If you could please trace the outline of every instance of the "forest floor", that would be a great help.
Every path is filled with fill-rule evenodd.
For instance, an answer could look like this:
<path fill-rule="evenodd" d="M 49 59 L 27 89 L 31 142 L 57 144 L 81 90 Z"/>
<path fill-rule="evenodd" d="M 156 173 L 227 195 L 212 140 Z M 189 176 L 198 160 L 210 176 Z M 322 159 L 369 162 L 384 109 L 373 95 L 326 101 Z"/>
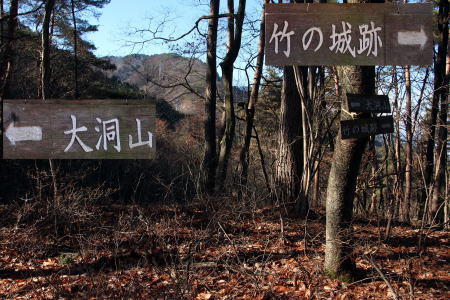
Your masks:
<path fill-rule="evenodd" d="M 396 295 L 402 299 L 450 299 L 450 233 L 440 231 L 427 231 L 424 247 L 419 254 L 417 249 L 419 229 L 405 226 L 395 226 L 389 239 L 384 242 L 380 237 L 384 232 L 384 226 L 378 227 L 376 221 L 355 221 L 355 253 L 358 277 L 356 282 L 346 283 L 330 279 L 323 273 L 325 222 L 323 212 L 311 213 L 307 221 L 286 214 L 289 208 L 244 209 L 224 199 L 217 199 L 218 206 L 209 203 L 185 206 L 169 205 L 152 206 L 130 205 L 86 206 L 74 217 L 48 212 L 39 215 L 8 206 L 0 207 L 1 228 L 0 233 L 0 298 L 5 299 L 391 299 Z"/>

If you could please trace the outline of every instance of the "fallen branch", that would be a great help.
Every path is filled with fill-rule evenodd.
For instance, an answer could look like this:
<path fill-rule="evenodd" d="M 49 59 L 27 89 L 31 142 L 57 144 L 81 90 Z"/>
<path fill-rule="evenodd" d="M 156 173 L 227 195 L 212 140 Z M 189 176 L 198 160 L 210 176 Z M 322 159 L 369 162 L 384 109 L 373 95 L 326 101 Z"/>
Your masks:
<path fill-rule="evenodd" d="M 398 300 L 399 298 L 397 294 L 390 283 L 385 276 L 378 265 L 371 259 L 366 255 L 364 255 L 365 258 L 377 272 L 383 280 L 387 285 L 389 292 L 390 290 L 391 295 L 394 300 Z"/>

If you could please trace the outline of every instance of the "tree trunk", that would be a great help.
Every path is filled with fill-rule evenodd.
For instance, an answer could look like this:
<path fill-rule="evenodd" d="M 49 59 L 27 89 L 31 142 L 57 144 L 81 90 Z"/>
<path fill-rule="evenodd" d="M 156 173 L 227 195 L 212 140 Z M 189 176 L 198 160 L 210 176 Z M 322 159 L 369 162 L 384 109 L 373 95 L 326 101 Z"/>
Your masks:
<path fill-rule="evenodd" d="M 284 72 L 281 101 L 280 114 L 280 120 L 278 142 L 278 152 L 276 164 L 275 183 L 277 195 L 281 200 L 287 201 L 298 200 L 300 189 L 300 181 L 303 171 L 303 144 L 301 139 L 302 133 L 302 117 L 299 93 L 295 83 L 293 67 L 284 67 Z"/>
<path fill-rule="evenodd" d="M 55 3 L 55 0 L 48 0 L 45 5 L 45 12 L 43 20 L 41 38 L 41 71 L 40 86 L 39 93 L 42 100 L 46 100 L 49 96 L 50 74 L 50 23 Z M 54 206 L 56 210 L 58 203 L 58 197 L 57 170 L 54 165 L 54 161 L 51 159 L 49 159 L 49 163 L 52 180 L 54 196 Z M 55 230 L 57 230 L 56 223 L 55 225 Z"/>
<path fill-rule="evenodd" d="M 296 77 L 296 82 L 301 101 L 301 110 L 302 116 L 301 120 L 302 124 L 303 158 L 303 171 L 301 179 L 301 187 L 296 207 L 296 211 L 301 216 L 306 216 L 309 206 L 308 196 L 311 185 L 312 176 L 314 172 L 315 161 L 317 158 L 314 153 L 315 143 L 312 130 L 313 126 L 313 103 L 316 99 L 317 88 L 316 83 L 317 70 L 320 74 L 320 69 L 317 67 L 299 67 L 293 71 Z"/>
<path fill-rule="evenodd" d="M 219 178 L 220 190 L 224 186 L 227 175 L 228 164 L 234 138 L 235 134 L 235 121 L 234 100 L 232 88 L 233 88 L 232 81 L 233 83 L 233 67 L 226 67 L 222 65 L 222 81 L 224 86 L 225 114 L 225 124 L 224 131 L 222 139 L 220 142 L 219 163 Z"/>
<path fill-rule="evenodd" d="M 448 152 L 447 148 L 448 126 L 447 120 L 448 116 L 448 108 L 449 102 L 448 98 L 450 69 L 450 63 L 449 56 L 447 56 L 447 64 L 446 77 L 444 83 L 444 88 L 441 88 L 439 121 L 438 142 L 436 152 L 436 160 L 435 158 L 436 165 L 433 183 L 433 188 L 430 209 L 430 221 L 434 222 L 440 225 L 443 224 L 443 219 L 444 213 L 443 205 L 446 205 L 445 200 L 446 173 L 447 167 L 447 160 Z"/>
<path fill-rule="evenodd" d="M 320 200 L 320 161 L 317 160 L 315 163 L 314 168 L 315 171 L 314 176 L 313 189 L 312 200 L 310 206 L 319 206 Z"/>
<path fill-rule="evenodd" d="M 225 128 L 223 136 L 220 142 L 220 148 L 218 166 L 218 178 L 221 190 L 223 188 L 227 175 L 228 164 L 235 133 L 235 119 L 233 93 L 233 77 L 234 63 L 239 53 L 241 46 L 242 34 L 245 12 L 246 0 L 240 0 L 239 3 L 238 11 L 235 17 L 236 24 L 234 26 L 234 18 L 229 18 L 229 45 L 227 53 L 221 64 L 222 74 L 222 79 L 224 87 L 225 115 Z M 234 12 L 234 0 L 228 0 L 228 8 Z"/>
<path fill-rule="evenodd" d="M 79 96 L 78 81 L 78 62 L 77 51 L 78 45 L 77 28 L 77 24 L 76 20 L 75 9 L 74 0 L 71 0 L 71 5 L 73 24 L 74 28 L 73 32 L 74 46 L 73 50 L 74 52 L 74 97 L 77 100 Z"/>
<path fill-rule="evenodd" d="M 13 71 L 14 53 L 15 32 L 18 24 L 18 0 L 11 0 L 10 5 L 9 15 L 8 22 L 8 30 L 6 38 L 6 43 L 4 43 L 3 30 L 3 19 L 2 22 L 1 34 L 2 38 L 2 43 L 0 46 L 1 53 L 2 58 L 0 59 L 0 135 L 4 134 L 3 133 L 3 126 L 1 126 L 3 123 L 3 100 L 5 96 L 8 96 L 8 92 L 10 79 Z M 3 138 L 0 142 L 0 148 L 3 149 Z M 2 10 L 1 17 L 3 17 L 3 0 L 1 6 Z"/>
<path fill-rule="evenodd" d="M 353 207 L 357 178 L 363 153 L 367 144 L 368 138 L 352 139 L 341 140 L 341 132 L 339 130 L 335 146 L 332 165 L 329 177 L 326 200 L 326 229 L 325 270 L 328 275 L 334 278 L 348 281 L 353 279 L 355 267 L 355 263 L 352 257 L 352 228 L 351 226 Z M 375 86 L 375 71 L 374 67 L 347 66 L 345 67 L 338 67 L 339 77 L 343 85 L 346 92 L 360 94 L 374 94 Z M 350 117 L 346 114 L 341 112 L 341 121 Z"/>
<path fill-rule="evenodd" d="M 7 34 L 5 38 L 6 42 L 1 44 L 2 50 L 1 54 L 2 54 L 0 74 L 0 106 L 3 106 L 3 100 L 5 95 L 7 95 L 10 78 L 12 73 L 13 65 L 15 34 L 16 29 L 18 25 L 18 8 L 19 0 L 13 0 L 10 2 L 10 6 L 8 22 L 8 29 Z M 2 27 L 2 38 L 3 36 L 3 25 Z M 3 113 L 0 117 L 2 118 Z M 3 2 L 2 7 L 3 9 Z"/>
<path fill-rule="evenodd" d="M 240 153 L 240 182 L 243 187 L 247 185 L 248 172 L 249 160 L 249 151 L 254 122 L 255 108 L 258 99 L 259 93 L 260 84 L 262 75 L 264 55 L 265 41 L 265 6 L 270 0 L 264 0 L 264 5 L 262 11 L 258 51 L 255 71 L 254 75 L 252 88 L 249 101 L 247 106 L 246 113 L 246 126 L 243 146 Z"/>
<path fill-rule="evenodd" d="M 320 165 L 321 159 L 315 159 L 313 170 L 314 172 L 313 191 L 312 198 L 311 202 L 317 206 L 319 205 L 320 191 Z M 319 75 L 319 80 L 320 102 L 320 107 L 322 111 L 322 116 L 326 111 L 326 106 L 327 106 L 325 98 L 325 68 L 320 66 Z M 321 131 L 325 128 L 324 124 L 320 121 L 317 125 L 319 129 L 317 130 Z M 327 135 L 331 135 L 328 129 L 329 128 L 328 121 L 326 121 Z M 325 137 L 319 142 L 321 143 L 320 147 L 322 148 L 323 141 L 326 140 Z M 326 3 L 326 1 L 321 0 L 322 3 Z"/>
<path fill-rule="evenodd" d="M 405 123 L 406 139 L 405 154 L 406 158 L 405 165 L 405 193 L 401 207 L 400 220 L 404 222 L 410 222 L 410 210 L 412 191 L 412 166 L 413 162 L 412 151 L 412 115 L 411 92 L 411 85 L 410 70 L 410 66 L 406 66 L 404 70 L 405 76 L 406 103 L 406 125 Z"/>
<path fill-rule="evenodd" d="M 0 51 L 1 53 L 4 43 L 4 23 L 3 16 L 4 18 L 4 13 L 3 0 L 0 0 Z"/>
<path fill-rule="evenodd" d="M 214 17 L 209 20 L 208 26 L 207 47 L 207 63 L 205 101 L 205 110 L 206 118 L 204 123 L 205 133 L 205 146 L 203 164 L 202 164 L 204 176 L 205 189 L 210 194 L 214 193 L 217 162 L 216 143 L 216 105 L 217 83 L 217 68 L 216 61 L 217 39 L 218 16 L 219 12 L 220 0 L 210 0 L 210 15 Z"/>
<path fill-rule="evenodd" d="M 369 143 L 370 145 L 370 149 L 372 157 L 372 162 L 371 171 L 374 184 L 374 186 L 372 190 L 371 203 L 369 208 L 369 212 L 372 213 L 376 213 L 377 207 L 376 208 L 377 196 L 377 188 L 375 187 L 381 187 L 380 190 L 380 199 L 377 200 L 381 202 L 382 194 L 382 180 L 380 179 L 379 172 L 379 167 L 377 153 L 375 145 L 375 139 L 371 139 Z"/>
<path fill-rule="evenodd" d="M 47 0 L 45 6 L 45 11 L 42 25 L 41 44 L 41 63 L 40 94 L 40 98 L 45 99 L 49 98 L 50 70 L 50 25 L 51 17 L 55 3 L 55 0 Z"/>
<path fill-rule="evenodd" d="M 394 173 L 393 191 L 391 197 L 389 201 L 388 212 L 388 217 L 385 234 L 385 239 L 388 239 L 390 235 L 393 226 L 392 225 L 393 221 L 396 217 L 397 213 L 397 209 L 400 205 L 399 204 L 403 203 L 402 197 L 403 195 L 402 190 L 403 184 L 403 180 L 401 156 L 401 140 L 400 123 L 401 117 L 399 101 L 399 92 L 397 74 L 397 67 L 392 65 L 392 81 L 394 89 L 394 96 L 393 105 L 395 114 L 394 121 L 395 132 L 395 136 L 391 137 L 395 140 L 390 140 L 391 147 L 394 151 L 391 151 L 391 156 Z"/>
<path fill-rule="evenodd" d="M 437 118 L 439 107 L 439 100 L 441 95 L 445 89 L 444 83 L 445 81 L 445 67 L 448 44 L 448 19 L 449 7 L 448 0 L 441 0 L 439 3 L 438 26 L 439 35 L 440 39 L 436 59 L 434 66 L 434 89 L 431 108 L 431 122 L 427 137 L 426 147 L 425 168 L 425 185 L 422 191 L 421 201 L 423 205 L 431 194 L 432 186 L 432 181 L 434 165 L 434 155 L 435 139 Z M 425 192 L 427 187 L 429 189 L 429 193 Z"/>
<path fill-rule="evenodd" d="M 392 208 L 392 217 L 395 217 L 399 204 L 404 202 L 402 190 L 403 188 L 403 173 L 401 155 L 401 140 L 400 123 L 401 117 L 399 101 L 399 94 L 397 74 L 397 67 L 393 65 L 393 73 L 394 95 L 394 106 L 396 114 L 395 121 L 395 130 L 396 134 L 395 138 L 394 160 L 395 171 L 394 196 L 394 205 Z"/>
<path fill-rule="evenodd" d="M 398 187 L 398 181 L 399 175 L 397 174 L 393 176 L 394 178 L 392 186 L 392 192 L 387 194 L 387 222 L 385 230 L 385 241 L 389 238 L 391 231 L 392 227 L 392 223 L 395 215 L 396 209 L 396 200 L 400 197 L 397 193 Z M 387 138 L 389 145 L 385 145 L 385 150 L 387 154 L 386 155 L 390 154 L 394 171 L 397 172 L 397 161 L 396 156 L 395 145 L 396 141 L 393 141 L 393 137 L 392 135 Z M 387 162 L 385 173 L 389 175 L 389 165 Z M 392 149 L 389 151 L 388 149 Z"/>

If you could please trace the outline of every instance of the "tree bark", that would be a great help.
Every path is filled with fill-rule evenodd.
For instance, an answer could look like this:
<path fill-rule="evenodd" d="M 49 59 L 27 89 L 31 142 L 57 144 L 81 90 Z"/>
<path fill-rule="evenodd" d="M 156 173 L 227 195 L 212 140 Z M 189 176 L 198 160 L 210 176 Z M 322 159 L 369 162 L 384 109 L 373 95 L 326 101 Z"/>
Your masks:
<path fill-rule="evenodd" d="M 216 143 L 216 105 L 217 83 L 217 67 L 216 63 L 217 41 L 218 16 L 219 12 L 220 0 L 210 0 L 210 15 L 214 17 L 209 20 L 208 26 L 207 47 L 207 63 L 205 101 L 205 108 L 206 118 L 204 123 L 205 137 L 205 146 L 203 164 L 202 163 L 203 168 L 205 187 L 207 193 L 212 194 L 214 191 L 217 162 Z"/>
<path fill-rule="evenodd" d="M 352 257 L 352 228 L 351 226 L 353 207 L 357 178 L 363 153 L 367 144 L 368 138 L 352 139 L 342 140 L 340 130 L 339 130 L 335 146 L 332 165 L 329 177 L 326 200 L 326 236 L 325 259 L 325 271 L 329 276 L 343 280 L 349 281 L 353 279 L 355 267 L 355 263 Z M 339 77 L 342 82 L 345 91 L 349 93 L 364 94 L 374 94 L 375 86 L 375 67 L 347 66 L 345 67 L 338 67 Z M 342 111 L 340 120 L 344 120 L 350 117 Z"/>
<path fill-rule="evenodd" d="M 255 108 L 258 98 L 260 85 L 262 74 L 264 57 L 265 41 L 265 6 L 270 0 L 264 0 L 261 19 L 258 51 L 256 64 L 252 88 L 246 111 L 246 126 L 243 146 L 240 153 L 240 182 L 243 187 L 247 185 L 248 172 L 249 160 L 249 151 L 254 122 Z"/>
<path fill-rule="evenodd" d="M 276 164 L 275 181 L 275 186 L 277 191 L 277 195 L 281 200 L 290 201 L 298 199 L 300 190 L 300 181 L 303 171 L 303 144 L 301 138 L 303 133 L 302 128 L 302 115 L 300 101 L 300 96 L 295 81 L 293 67 L 284 67 L 284 72 L 281 101 L 280 114 L 280 120 L 278 140 L 278 152 Z"/>
<path fill-rule="evenodd" d="M 234 63 L 239 53 L 241 46 L 242 34 L 244 18 L 245 14 L 246 0 L 240 0 L 239 3 L 238 11 L 235 17 L 236 24 L 234 26 L 234 19 L 229 18 L 229 45 L 227 53 L 220 65 L 222 70 L 222 79 L 224 87 L 225 115 L 225 128 L 223 136 L 220 142 L 220 148 L 218 166 L 218 178 L 221 190 L 223 188 L 227 175 L 228 164 L 235 133 L 235 118 L 233 92 L 233 77 Z M 230 10 L 234 13 L 234 0 L 229 0 L 228 5 Z"/>
<path fill-rule="evenodd" d="M 51 17 L 55 3 L 55 0 L 47 0 L 45 6 L 45 11 L 43 19 L 42 27 L 41 42 L 41 67 L 40 90 L 40 95 L 39 95 L 41 99 L 46 99 L 49 97 L 50 73 L 50 26 Z"/>

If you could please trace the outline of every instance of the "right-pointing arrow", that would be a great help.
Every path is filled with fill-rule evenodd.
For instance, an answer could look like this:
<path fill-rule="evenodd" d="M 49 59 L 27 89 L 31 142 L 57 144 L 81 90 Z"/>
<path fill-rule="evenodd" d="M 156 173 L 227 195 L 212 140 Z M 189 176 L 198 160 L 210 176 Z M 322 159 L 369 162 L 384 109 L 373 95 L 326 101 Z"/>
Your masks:
<path fill-rule="evenodd" d="M 407 45 L 416 46 L 420 45 L 420 49 L 423 50 L 428 39 L 428 38 L 423 29 L 423 27 L 422 26 L 420 31 L 406 31 L 406 30 L 398 32 L 398 44 L 401 45 Z"/>

